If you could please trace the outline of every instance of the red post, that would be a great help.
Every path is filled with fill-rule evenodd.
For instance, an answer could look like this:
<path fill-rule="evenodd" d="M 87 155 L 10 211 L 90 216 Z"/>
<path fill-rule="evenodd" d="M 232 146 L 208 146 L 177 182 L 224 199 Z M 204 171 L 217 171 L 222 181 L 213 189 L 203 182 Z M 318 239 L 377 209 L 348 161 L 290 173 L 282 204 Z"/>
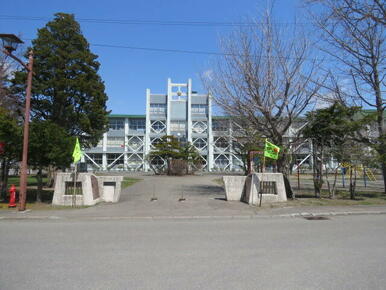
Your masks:
<path fill-rule="evenodd" d="M 16 190 L 15 185 L 12 184 L 9 190 L 10 196 L 9 203 L 8 207 L 11 208 L 16 207 Z"/>

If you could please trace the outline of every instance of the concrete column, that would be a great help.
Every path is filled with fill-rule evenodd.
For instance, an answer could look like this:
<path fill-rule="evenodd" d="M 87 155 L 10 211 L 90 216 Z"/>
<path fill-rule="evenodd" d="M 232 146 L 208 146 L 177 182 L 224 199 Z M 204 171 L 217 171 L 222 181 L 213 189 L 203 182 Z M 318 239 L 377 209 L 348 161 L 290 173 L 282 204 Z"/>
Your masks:
<path fill-rule="evenodd" d="M 103 146 L 102 163 L 102 168 L 103 170 L 107 170 L 107 152 L 106 154 L 107 150 L 107 133 L 106 131 L 103 135 Z"/>
<path fill-rule="evenodd" d="M 127 118 L 125 118 L 124 129 L 124 135 L 125 133 L 124 140 L 124 170 L 125 170 L 129 169 L 127 168 L 128 156 L 127 151 L 128 153 L 128 146 L 127 148 L 128 143 L 129 125 L 129 119 Z"/>
<path fill-rule="evenodd" d="M 212 121 L 212 109 L 211 105 L 212 105 L 211 95 L 208 95 L 208 116 L 207 120 L 208 128 L 208 135 L 207 139 L 208 143 L 208 159 L 207 157 L 208 163 L 208 171 L 212 171 L 214 165 L 214 161 L 213 142 Z"/>
<path fill-rule="evenodd" d="M 167 85 L 167 102 L 166 123 L 166 134 L 169 135 L 170 135 L 170 119 L 171 115 L 170 113 L 171 109 L 172 91 L 172 85 L 171 80 L 172 79 L 168 78 Z"/>
<path fill-rule="evenodd" d="M 187 141 L 191 143 L 192 143 L 192 126 L 191 109 L 191 104 L 192 86 L 192 80 L 190 79 L 188 79 L 187 90 Z"/>
<path fill-rule="evenodd" d="M 144 151 L 144 157 L 145 157 L 149 154 L 150 150 L 150 133 L 151 129 L 150 110 L 150 98 L 151 92 L 150 94 L 150 89 L 146 89 L 146 118 L 145 133 L 145 137 L 144 144 L 145 142 Z M 144 170 L 147 171 L 150 169 L 148 162 L 144 161 Z"/>
<path fill-rule="evenodd" d="M 313 170 L 315 165 L 314 163 L 313 154 L 314 156 L 313 151 L 313 146 L 312 141 L 311 139 L 307 140 L 309 141 L 310 149 L 310 161 L 311 169 Z"/>
<path fill-rule="evenodd" d="M 229 153 L 230 171 L 233 171 L 233 153 L 234 153 L 232 141 L 233 131 L 232 122 L 230 119 L 228 124 L 229 128 L 229 134 L 228 138 L 229 148 L 230 155 Z"/>

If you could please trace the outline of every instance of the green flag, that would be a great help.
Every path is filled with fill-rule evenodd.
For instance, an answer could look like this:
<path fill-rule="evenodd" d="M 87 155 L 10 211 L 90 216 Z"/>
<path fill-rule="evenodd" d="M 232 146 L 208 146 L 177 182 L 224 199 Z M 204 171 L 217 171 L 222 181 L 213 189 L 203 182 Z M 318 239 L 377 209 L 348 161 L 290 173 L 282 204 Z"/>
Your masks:
<path fill-rule="evenodd" d="M 269 158 L 277 160 L 279 155 L 280 149 L 279 147 L 271 143 L 266 140 L 265 145 L 264 156 Z"/>
<path fill-rule="evenodd" d="M 76 142 L 72 156 L 73 158 L 73 162 L 76 163 L 80 160 L 83 154 L 81 150 L 78 138 L 77 136 L 76 141 Z"/>

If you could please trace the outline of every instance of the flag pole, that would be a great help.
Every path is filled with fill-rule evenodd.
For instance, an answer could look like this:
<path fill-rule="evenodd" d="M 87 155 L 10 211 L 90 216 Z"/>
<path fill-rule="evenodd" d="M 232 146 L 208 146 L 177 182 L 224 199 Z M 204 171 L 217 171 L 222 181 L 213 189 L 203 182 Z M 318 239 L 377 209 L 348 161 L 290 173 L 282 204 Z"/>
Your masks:
<path fill-rule="evenodd" d="M 265 153 L 265 149 L 264 148 L 263 160 L 263 164 L 262 173 L 265 173 L 266 161 Z M 267 138 L 265 138 L 265 145 L 266 147 Z"/>
<path fill-rule="evenodd" d="M 260 189 L 260 196 L 259 207 L 261 207 L 262 201 L 263 187 L 264 183 L 264 179 L 265 169 L 266 163 L 265 150 L 267 139 L 266 137 L 265 140 L 263 156 L 263 160 L 262 177 Z"/>
<path fill-rule="evenodd" d="M 74 171 L 74 179 L 73 190 L 72 203 L 72 207 L 76 207 L 76 185 L 77 175 L 76 177 L 77 173 L 77 163 L 74 163 L 75 166 Z"/>
<path fill-rule="evenodd" d="M 72 199 L 72 207 L 76 207 L 76 190 L 77 172 L 77 164 L 78 162 L 81 158 L 82 154 L 79 143 L 78 137 L 76 137 L 76 140 L 74 150 L 72 155 L 73 159 L 74 167 L 75 165 L 74 172 L 73 190 Z"/>

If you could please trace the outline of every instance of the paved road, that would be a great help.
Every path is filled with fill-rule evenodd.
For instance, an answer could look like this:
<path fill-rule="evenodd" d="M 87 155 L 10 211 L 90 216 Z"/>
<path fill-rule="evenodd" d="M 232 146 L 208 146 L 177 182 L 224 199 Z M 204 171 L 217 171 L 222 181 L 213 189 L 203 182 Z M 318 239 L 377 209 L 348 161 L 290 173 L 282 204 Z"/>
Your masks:
<path fill-rule="evenodd" d="M 368 216 L 342 216 L 320 221 L 310 221 L 299 218 L 244 219 L 226 220 L 222 219 L 134 221 L 125 219 L 96 221 L 88 220 L 0 220 L 0 289 L 213 289 L 385 289 L 386 281 L 386 244 L 386 215 Z"/>

